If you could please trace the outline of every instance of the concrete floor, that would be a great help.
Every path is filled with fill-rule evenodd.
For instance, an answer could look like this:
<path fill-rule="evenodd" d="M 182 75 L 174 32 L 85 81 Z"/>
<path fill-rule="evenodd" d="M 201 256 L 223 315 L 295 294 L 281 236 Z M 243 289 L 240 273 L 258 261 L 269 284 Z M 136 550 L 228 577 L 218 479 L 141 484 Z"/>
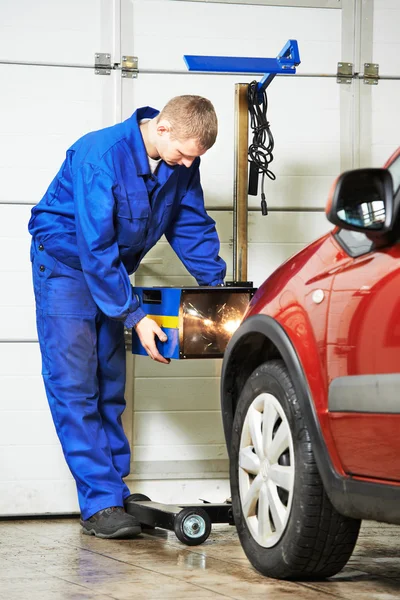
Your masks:
<path fill-rule="evenodd" d="M 0 521 L 0 600 L 99 600 L 224 599 L 261 599 L 285 600 L 290 596 L 296 600 L 390 600 L 400 598 L 400 528 L 376 523 L 364 523 L 354 555 L 346 568 L 332 579 L 322 582 L 281 582 L 262 577 L 250 566 L 239 544 L 234 527 L 227 525 L 215 525 L 208 540 L 203 545 L 190 548 L 181 544 L 172 533 L 157 529 L 153 535 L 145 534 L 135 540 L 115 541 L 102 540 L 81 534 L 78 519 Z"/>

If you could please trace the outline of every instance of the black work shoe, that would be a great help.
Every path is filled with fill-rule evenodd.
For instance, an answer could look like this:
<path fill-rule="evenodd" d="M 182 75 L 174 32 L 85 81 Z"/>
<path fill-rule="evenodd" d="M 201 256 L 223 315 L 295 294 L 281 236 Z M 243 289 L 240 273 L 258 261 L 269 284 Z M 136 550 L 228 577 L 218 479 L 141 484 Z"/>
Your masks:
<path fill-rule="evenodd" d="M 83 533 L 89 535 L 93 535 L 100 538 L 111 539 L 132 537 L 141 534 L 141 527 L 139 521 L 134 517 L 126 513 L 122 507 L 118 506 L 114 506 L 101 510 L 97 512 L 87 520 L 81 520 L 80 522 L 83 529 Z"/>

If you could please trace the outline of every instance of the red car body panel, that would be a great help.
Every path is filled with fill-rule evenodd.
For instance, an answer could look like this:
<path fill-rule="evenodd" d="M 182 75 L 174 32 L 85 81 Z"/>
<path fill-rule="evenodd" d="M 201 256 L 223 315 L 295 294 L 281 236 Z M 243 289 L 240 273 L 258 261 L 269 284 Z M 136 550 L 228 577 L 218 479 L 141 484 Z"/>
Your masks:
<path fill-rule="evenodd" d="M 331 304 L 329 312 L 327 344 L 328 386 L 335 377 L 400 373 L 400 244 L 353 259 L 335 278 L 331 295 Z M 376 412 L 371 414 L 361 413 L 329 413 L 331 429 L 344 470 L 355 476 L 363 476 L 400 481 L 400 438 L 399 434 L 400 414 L 384 414 Z"/>
<path fill-rule="evenodd" d="M 297 354 L 305 374 L 332 464 L 338 473 L 389 481 L 400 481 L 400 415 L 372 413 L 331 413 L 328 406 L 329 385 L 336 377 L 400 373 L 400 244 L 355 258 L 350 257 L 335 239 L 335 230 L 310 245 L 282 265 L 258 290 L 249 307 L 246 318 L 256 314 L 265 314 L 277 321 L 287 333 Z M 319 304 L 312 298 L 315 293 L 324 296 Z"/>

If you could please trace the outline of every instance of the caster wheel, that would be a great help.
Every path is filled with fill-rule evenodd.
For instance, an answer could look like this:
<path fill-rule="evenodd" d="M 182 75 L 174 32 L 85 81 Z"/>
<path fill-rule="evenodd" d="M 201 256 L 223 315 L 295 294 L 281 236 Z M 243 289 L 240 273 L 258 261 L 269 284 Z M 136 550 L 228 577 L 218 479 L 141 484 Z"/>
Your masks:
<path fill-rule="evenodd" d="M 151 501 L 151 499 L 147 496 L 143 494 L 137 493 L 130 495 L 130 500 L 135 501 Z M 154 530 L 155 528 L 154 526 L 141 523 L 142 530 Z"/>
<path fill-rule="evenodd" d="M 181 510 L 175 518 L 174 529 L 176 536 L 180 541 L 186 545 L 191 546 L 200 545 L 208 538 L 211 531 L 211 521 L 209 516 L 206 511 L 200 508 L 193 509 L 191 508 L 186 508 Z"/>

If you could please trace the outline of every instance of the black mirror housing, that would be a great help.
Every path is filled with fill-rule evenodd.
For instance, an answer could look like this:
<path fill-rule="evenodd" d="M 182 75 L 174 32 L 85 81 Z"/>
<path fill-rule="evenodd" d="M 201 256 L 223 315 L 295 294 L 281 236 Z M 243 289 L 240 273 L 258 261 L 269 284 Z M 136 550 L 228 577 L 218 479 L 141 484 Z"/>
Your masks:
<path fill-rule="evenodd" d="M 342 228 L 380 236 L 385 234 L 391 229 L 393 220 L 393 183 L 391 173 L 386 169 L 370 168 L 366 169 L 357 169 L 343 173 L 337 180 L 333 187 L 326 209 L 326 214 L 329 221 Z"/>

